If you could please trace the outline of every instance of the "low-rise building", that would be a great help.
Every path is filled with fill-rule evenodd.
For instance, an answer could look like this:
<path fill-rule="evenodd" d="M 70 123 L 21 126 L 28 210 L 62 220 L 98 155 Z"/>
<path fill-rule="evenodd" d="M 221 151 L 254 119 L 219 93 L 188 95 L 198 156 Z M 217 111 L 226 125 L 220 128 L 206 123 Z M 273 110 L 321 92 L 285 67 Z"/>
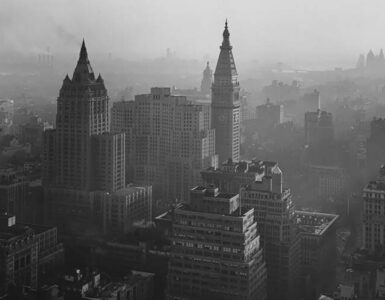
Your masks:
<path fill-rule="evenodd" d="M 111 194 L 107 193 L 103 202 L 104 207 L 103 212 L 104 218 L 104 232 L 126 233 L 131 229 L 135 222 L 144 221 L 148 222 L 152 220 L 152 186 L 141 186 L 129 185 L 125 188 L 117 191 Z"/>

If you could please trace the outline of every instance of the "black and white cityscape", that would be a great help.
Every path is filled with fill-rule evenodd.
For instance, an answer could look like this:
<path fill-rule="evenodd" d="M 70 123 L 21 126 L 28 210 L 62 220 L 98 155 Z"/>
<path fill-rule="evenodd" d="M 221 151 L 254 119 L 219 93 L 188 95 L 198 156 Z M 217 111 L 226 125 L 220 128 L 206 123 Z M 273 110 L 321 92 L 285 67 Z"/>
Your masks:
<path fill-rule="evenodd" d="M 228 1 L 222 0 L 164 0 L 160 1 L 104 0 L 0 0 L 0 299 L 9 300 L 361 300 L 385 300 L 385 67 L 384 2 L 380 0 L 365 1 L 253 0 Z"/>

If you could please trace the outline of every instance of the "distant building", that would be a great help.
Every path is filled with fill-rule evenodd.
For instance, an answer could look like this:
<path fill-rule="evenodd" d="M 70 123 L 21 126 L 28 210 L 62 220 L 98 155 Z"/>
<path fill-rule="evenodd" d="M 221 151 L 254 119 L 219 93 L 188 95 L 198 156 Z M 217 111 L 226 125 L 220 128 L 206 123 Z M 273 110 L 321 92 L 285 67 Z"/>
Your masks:
<path fill-rule="evenodd" d="M 269 98 L 267 98 L 266 103 L 262 105 L 256 106 L 256 118 L 258 134 L 261 138 L 265 138 L 270 136 L 272 132 L 275 127 L 283 122 L 283 105 L 275 104 L 271 103 Z"/>
<path fill-rule="evenodd" d="M 375 180 L 370 181 L 364 188 L 362 192 L 363 202 L 363 222 L 362 226 L 363 238 L 363 248 L 367 250 L 371 253 L 379 252 L 384 254 L 385 244 L 385 226 L 383 213 L 385 210 L 385 167 L 381 165 L 379 177 Z"/>
<path fill-rule="evenodd" d="M 190 191 L 190 204 L 182 205 L 174 210 L 172 246 L 168 275 L 167 295 L 168 299 L 266 299 L 266 270 L 253 209 L 240 208 L 239 194 L 220 193 L 218 188 L 197 186 Z"/>
<path fill-rule="evenodd" d="M 307 176 L 313 192 L 319 199 L 324 199 L 332 197 L 341 196 L 345 191 L 347 183 L 347 175 L 344 169 L 340 167 L 336 166 L 310 165 L 309 164 Z"/>
<path fill-rule="evenodd" d="M 205 95 L 211 95 L 212 79 L 213 73 L 209 65 L 209 63 L 208 61 L 205 69 L 203 73 L 203 78 L 201 84 L 201 93 L 203 93 Z"/>
<path fill-rule="evenodd" d="M 301 253 L 300 242 L 300 238 L 298 234 L 294 206 L 290 189 L 283 187 L 283 176 L 281 171 L 276 162 L 262 161 L 259 164 L 259 169 L 256 179 L 247 185 L 241 188 L 240 193 L 242 208 L 254 208 L 254 217 L 257 222 L 265 255 L 267 270 L 268 299 L 297 299 L 300 276 L 300 257 Z"/>
<path fill-rule="evenodd" d="M 332 293 L 335 286 L 337 259 L 336 230 L 336 222 L 338 215 L 304 211 L 296 211 L 295 214 L 301 240 L 301 275 L 304 286 L 304 291 L 307 297 L 311 297 L 313 295 L 317 295 L 322 292 Z"/>
<path fill-rule="evenodd" d="M 214 81 L 212 87 L 212 123 L 215 130 L 215 149 L 218 156 L 219 164 L 230 158 L 234 161 L 240 161 L 240 145 L 241 141 L 240 132 L 240 88 L 238 80 L 238 76 L 232 52 L 232 47 L 229 39 L 230 35 L 226 20 L 225 29 L 223 33 L 223 40 L 214 75 Z"/>
<path fill-rule="evenodd" d="M 300 96 L 300 86 L 299 82 L 295 80 L 291 84 L 286 84 L 282 82 L 278 82 L 277 80 L 273 80 L 271 84 L 272 85 L 266 86 L 263 88 L 262 93 L 265 99 L 268 98 L 274 103 L 281 103 L 290 100 L 298 100 Z"/>
<path fill-rule="evenodd" d="M 303 96 L 302 103 L 303 101 L 302 105 L 305 112 L 312 112 L 316 111 L 321 110 L 321 100 L 320 93 L 319 91 L 315 89 L 313 92 L 307 93 Z"/>
<path fill-rule="evenodd" d="M 314 112 L 305 112 L 305 144 L 307 147 L 308 156 L 308 160 L 310 164 L 324 165 L 333 165 L 335 162 L 334 131 L 333 120 L 332 114 L 325 111 L 318 110 Z"/>
<path fill-rule="evenodd" d="M 153 185 L 154 200 L 159 201 L 156 206 L 164 206 L 161 211 L 171 203 L 188 199 L 188 189 L 200 183 L 200 170 L 217 165 L 217 159 L 215 153 L 215 132 L 211 126 L 211 110 L 209 105 L 194 104 L 186 100 L 186 96 L 175 96 L 170 94 L 170 88 L 152 88 L 150 94 L 137 95 L 134 102 L 115 102 L 111 112 L 112 118 L 112 132 L 124 132 L 126 136 L 126 159 L 127 181 L 138 184 Z"/>
<path fill-rule="evenodd" d="M 0 99 L 0 136 L 5 134 L 9 134 L 12 126 L 13 125 L 14 107 L 14 100 L 8 99 Z"/>
<path fill-rule="evenodd" d="M 102 201 L 104 220 L 104 228 L 105 232 L 126 233 L 131 229 L 134 223 L 142 221 L 149 222 L 152 220 L 152 186 L 138 186 L 130 185 L 114 193 L 106 195 L 105 199 Z"/>
<path fill-rule="evenodd" d="M 373 119 L 370 124 L 370 135 L 367 141 L 367 172 L 369 178 L 373 178 L 377 173 L 378 167 L 385 162 L 385 119 L 379 119 Z"/>
<path fill-rule="evenodd" d="M 26 206 L 28 187 L 29 182 L 28 180 L 21 170 L 11 169 L 0 169 L 0 214 L 6 212 L 10 214 L 16 215 L 19 220 L 23 222 L 25 219 L 26 210 Z"/>

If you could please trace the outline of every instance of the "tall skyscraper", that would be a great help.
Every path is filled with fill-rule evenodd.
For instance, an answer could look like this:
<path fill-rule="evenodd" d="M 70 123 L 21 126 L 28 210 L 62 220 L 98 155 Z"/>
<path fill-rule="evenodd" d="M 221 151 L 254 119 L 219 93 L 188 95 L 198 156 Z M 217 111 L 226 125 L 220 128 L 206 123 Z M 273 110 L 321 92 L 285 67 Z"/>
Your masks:
<path fill-rule="evenodd" d="M 239 96 L 240 88 L 237 76 L 237 72 L 232 52 L 232 47 L 229 39 L 230 35 L 226 20 L 225 29 L 223 33 L 223 41 L 220 47 L 220 52 L 214 75 L 214 82 L 212 86 L 212 120 L 215 131 L 215 147 L 219 163 L 231 158 L 234 162 L 240 160 L 240 100 Z"/>
<path fill-rule="evenodd" d="M 247 209 L 240 206 L 239 194 L 220 193 L 218 188 L 197 186 L 190 191 L 190 203 L 179 206 L 173 211 L 173 231 L 171 257 L 169 263 L 167 293 L 168 299 L 225 299 L 229 300 L 248 299 L 266 299 L 266 270 L 253 209 Z"/>
<path fill-rule="evenodd" d="M 283 184 L 282 172 L 276 162 L 261 161 L 259 167 L 256 180 L 249 184 L 241 188 L 240 193 L 242 207 L 251 209 L 253 208 L 256 221 L 258 222 L 258 229 L 261 235 L 261 239 L 265 255 L 267 270 L 267 290 L 269 299 L 295 299 L 298 292 L 298 286 L 300 278 L 300 239 L 297 230 L 295 212 L 290 189 L 284 187 Z"/>
<path fill-rule="evenodd" d="M 71 80 L 67 74 L 63 82 L 57 102 L 56 129 L 45 131 L 44 135 L 43 164 L 43 182 L 45 198 L 52 209 L 51 216 L 59 226 L 63 224 L 71 223 L 76 220 L 82 222 L 88 222 L 95 212 L 98 191 L 107 192 L 114 192 L 125 187 L 125 171 L 124 167 L 125 151 L 125 135 L 121 133 L 115 134 L 109 134 L 109 128 L 108 95 L 101 74 L 96 79 L 89 61 L 87 51 L 83 40 L 78 62 Z"/>
<path fill-rule="evenodd" d="M 187 200 L 189 189 L 200 183 L 200 171 L 205 168 L 216 165 L 215 144 L 215 132 L 211 127 L 211 114 L 209 105 L 194 104 L 188 101 L 185 96 L 175 96 L 170 94 L 170 88 L 152 88 L 150 94 L 137 95 L 134 101 L 115 103 L 112 109 L 112 132 L 125 132 L 128 145 L 126 155 L 128 181 L 141 184 L 152 184 L 154 201 L 158 201 L 158 206 L 163 204 L 167 205 L 171 202 Z"/>
<path fill-rule="evenodd" d="M 201 93 L 203 93 L 205 95 L 209 95 L 211 94 L 212 78 L 213 73 L 209 65 L 209 63 L 208 61 L 205 69 L 203 72 L 203 78 L 201 84 Z"/>

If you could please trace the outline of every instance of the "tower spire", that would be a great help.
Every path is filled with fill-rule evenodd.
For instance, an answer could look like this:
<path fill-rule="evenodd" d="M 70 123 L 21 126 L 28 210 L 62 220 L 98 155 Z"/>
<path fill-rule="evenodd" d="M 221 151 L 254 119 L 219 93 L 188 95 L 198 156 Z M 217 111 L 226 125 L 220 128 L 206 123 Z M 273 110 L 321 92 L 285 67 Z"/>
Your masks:
<path fill-rule="evenodd" d="M 85 44 L 85 42 L 84 37 L 83 39 L 80 52 L 79 59 L 87 60 L 88 59 L 88 55 L 87 50 Z"/>

